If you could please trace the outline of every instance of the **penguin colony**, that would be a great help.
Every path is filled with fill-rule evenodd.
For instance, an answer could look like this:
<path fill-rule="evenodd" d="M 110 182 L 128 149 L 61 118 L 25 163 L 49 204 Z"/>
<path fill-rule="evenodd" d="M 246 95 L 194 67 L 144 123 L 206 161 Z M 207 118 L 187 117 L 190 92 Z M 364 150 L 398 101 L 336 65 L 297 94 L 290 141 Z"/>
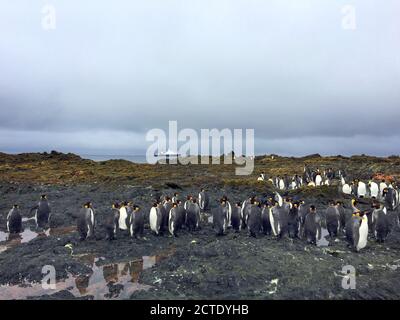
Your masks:
<path fill-rule="evenodd" d="M 399 205 L 398 196 L 398 191 L 393 185 L 378 185 L 377 193 L 372 196 L 370 210 L 360 210 L 358 201 L 355 197 L 351 202 L 350 210 L 345 208 L 341 201 L 329 201 L 329 205 L 324 212 L 317 212 L 316 206 L 301 199 L 294 200 L 289 197 L 283 197 L 277 192 L 270 196 L 261 200 L 254 195 L 241 202 L 232 203 L 225 195 L 219 200 L 217 208 L 212 211 L 213 223 L 213 228 L 217 236 L 222 236 L 230 230 L 236 233 L 246 229 L 250 237 L 255 237 L 263 235 L 279 238 L 304 239 L 307 243 L 316 245 L 321 236 L 322 223 L 326 226 L 330 239 L 335 241 L 341 235 L 345 236 L 348 246 L 358 251 L 366 247 L 369 233 L 379 242 L 384 242 L 392 229 L 388 216 L 388 211 L 395 211 Z M 206 190 L 202 189 L 196 198 L 191 195 L 187 196 L 186 200 L 182 201 L 178 193 L 174 194 L 172 198 L 168 196 L 155 200 L 148 215 L 150 231 L 157 235 L 169 234 L 176 237 L 183 228 L 191 232 L 201 229 L 201 213 L 208 211 L 210 206 L 210 197 Z M 132 237 L 140 239 L 144 234 L 145 214 L 140 207 L 131 202 L 113 203 L 103 225 L 107 240 L 112 241 L 121 233 L 127 233 Z M 96 225 L 96 215 L 92 202 L 87 202 L 82 207 L 77 218 L 77 228 L 81 241 L 94 237 Z M 32 208 L 29 212 L 35 211 L 35 219 L 37 227 L 44 228 L 48 225 L 51 214 L 50 206 L 46 195 L 42 195 L 37 205 Z M 22 218 L 18 204 L 14 205 L 7 215 L 7 230 L 11 233 L 22 233 Z M 397 225 L 399 220 L 397 215 Z"/>
<path fill-rule="evenodd" d="M 304 168 L 303 175 L 295 175 L 290 177 L 286 175 L 268 179 L 264 173 L 260 174 L 257 180 L 260 181 L 269 181 L 277 189 L 282 191 L 293 190 L 306 186 L 311 187 L 317 187 L 325 185 L 332 185 L 335 179 L 339 179 L 339 188 L 342 193 L 360 198 L 368 198 L 384 200 L 387 207 L 391 210 L 395 210 L 400 202 L 400 193 L 395 183 L 393 182 L 386 183 L 385 180 L 378 181 L 372 176 L 368 182 L 364 182 L 357 179 L 347 182 L 346 183 L 347 176 L 344 170 L 339 170 L 336 172 L 331 168 L 321 171 L 320 169 L 312 170 L 305 166 Z"/>

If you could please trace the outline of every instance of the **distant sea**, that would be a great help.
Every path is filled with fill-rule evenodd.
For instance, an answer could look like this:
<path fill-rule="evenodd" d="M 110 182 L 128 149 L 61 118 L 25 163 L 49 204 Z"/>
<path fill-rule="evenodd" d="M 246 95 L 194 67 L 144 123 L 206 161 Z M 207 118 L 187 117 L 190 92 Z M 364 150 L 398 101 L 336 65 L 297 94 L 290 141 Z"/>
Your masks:
<path fill-rule="evenodd" d="M 91 160 L 99 162 L 101 161 L 116 160 L 125 160 L 136 163 L 147 163 L 145 155 L 80 155 L 82 158 Z"/>

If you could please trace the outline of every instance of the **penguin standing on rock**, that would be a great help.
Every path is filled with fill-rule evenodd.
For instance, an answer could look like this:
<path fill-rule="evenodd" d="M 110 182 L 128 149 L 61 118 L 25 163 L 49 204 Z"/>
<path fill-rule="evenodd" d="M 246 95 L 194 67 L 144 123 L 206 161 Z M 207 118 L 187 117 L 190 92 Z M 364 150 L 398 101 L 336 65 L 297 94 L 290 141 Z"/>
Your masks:
<path fill-rule="evenodd" d="M 176 226 L 179 222 L 178 223 L 179 218 L 178 207 L 177 203 L 173 203 L 172 207 L 169 212 L 169 231 L 171 235 L 177 237 L 177 230 Z"/>
<path fill-rule="evenodd" d="M 321 223 L 320 218 L 316 211 L 316 207 L 313 205 L 311 205 L 309 211 L 310 212 L 306 215 L 305 222 L 305 237 L 307 241 L 307 243 L 316 245 L 317 244 L 317 240 L 321 239 Z"/>
<path fill-rule="evenodd" d="M 46 195 L 42 195 L 40 199 L 38 204 L 29 211 L 31 212 L 35 210 L 35 219 L 37 227 L 41 228 L 45 228 L 48 224 L 51 212 L 50 206 Z"/>
<path fill-rule="evenodd" d="M 199 200 L 199 204 L 200 208 L 203 212 L 208 210 L 209 204 L 209 196 L 205 189 L 203 188 L 202 188 L 198 198 Z"/>
<path fill-rule="evenodd" d="M 163 202 L 159 201 L 157 204 L 158 211 L 159 211 L 161 216 L 160 227 L 160 233 L 168 232 L 168 213 L 165 206 L 163 205 L 167 203 L 166 198 Z"/>
<path fill-rule="evenodd" d="M 150 210 L 149 218 L 150 226 L 151 231 L 152 231 L 157 235 L 159 235 L 162 221 L 162 214 L 159 207 L 157 202 L 155 202 Z"/>
<path fill-rule="evenodd" d="M 268 236 L 271 235 L 272 229 L 270 219 L 270 212 L 269 214 L 270 208 L 269 206 L 266 202 L 263 206 L 261 214 L 262 228 L 263 233 Z"/>
<path fill-rule="evenodd" d="M 7 229 L 10 234 L 16 233 L 20 233 L 22 230 L 22 217 L 20 213 L 19 207 L 16 203 L 11 210 L 9 212 L 7 216 Z"/>
<path fill-rule="evenodd" d="M 334 201 L 329 201 L 329 206 L 326 211 L 326 223 L 327 229 L 329 233 L 330 238 L 333 239 L 337 237 L 338 236 L 339 224 L 339 212 L 336 206 Z"/>
<path fill-rule="evenodd" d="M 261 229 L 261 211 L 260 204 L 258 200 L 254 200 L 251 207 L 250 212 L 248 219 L 248 227 L 249 235 L 252 237 L 257 237 Z"/>
<path fill-rule="evenodd" d="M 133 212 L 133 208 L 134 206 L 132 201 L 128 201 L 130 202 L 127 202 L 126 207 L 127 214 L 126 223 L 127 229 L 130 230 L 130 226 L 131 218 Z"/>
<path fill-rule="evenodd" d="M 305 220 L 307 213 L 308 215 L 309 209 L 306 205 L 304 200 L 300 200 L 299 203 L 298 213 L 299 217 L 299 238 L 304 238 L 305 235 L 304 230 Z"/>
<path fill-rule="evenodd" d="M 355 218 L 353 221 L 353 243 L 354 249 L 358 252 L 362 249 L 366 247 L 367 243 L 368 231 L 368 219 L 365 213 L 366 212 L 360 212 L 355 214 Z"/>
<path fill-rule="evenodd" d="M 177 200 L 177 209 L 175 223 L 174 230 L 175 228 L 176 232 L 182 229 L 182 227 L 185 223 L 186 219 L 186 211 L 184 208 L 184 206 L 181 200 Z"/>
<path fill-rule="evenodd" d="M 225 202 L 227 207 L 227 211 L 226 224 L 225 229 L 227 229 L 231 226 L 231 222 L 232 208 L 231 204 L 228 199 L 227 196 L 223 196 L 223 198 Z"/>
<path fill-rule="evenodd" d="M 215 231 L 217 236 L 223 236 L 226 231 L 226 224 L 227 226 L 226 220 L 228 208 L 227 207 L 226 201 L 223 197 L 220 201 L 220 206 L 216 209 L 214 210 L 213 217 L 213 228 Z"/>
<path fill-rule="evenodd" d="M 163 230 L 169 230 L 170 211 L 172 209 L 173 205 L 173 203 L 170 197 L 166 197 L 166 200 L 163 206 L 164 206 L 165 211 L 165 215 L 163 217 L 162 226 Z"/>
<path fill-rule="evenodd" d="M 299 211 L 298 209 L 299 203 L 295 201 L 289 211 L 288 218 L 288 229 L 289 237 L 292 239 L 298 238 L 299 226 Z"/>
<path fill-rule="evenodd" d="M 241 209 L 241 228 L 242 230 L 246 228 L 247 226 L 247 222 L 251 207 L 251 202 L 253 201 L 254 197 L 250 197 L 243 202 Z"/>
<path fill-rule="evenodd" d="M 374 235 L 378 243 L 384 243 L 390 231 L 390 226 L 389 221 L 386 210 L 379 202 L 374 202 L 373 205 L 374 211 L 373 209 L 372 216 L 372 226 Z"/>
<path fill-rule="evenodd" d="M 135 205 L 134 204 L 131 217 L 130 224 L 130 233 L 131 237 L 133 237 L 137 239 L 139 239 L 143 236 L 144 232 L 144 215 L 142 211 L 139 206 Z"/>
<path fill-rule="evenodd" d="M 278 202 L 277 202 L 273 200 L 271 204 L 271 206 L 269 210 L 269 218 L 272 232 L 275 237 L 279 237 L 280 233 L 281 233 L 280 216 L 280 210 Z"/>
<path fill-rule="evenodd" d="M 80 235 L 80 240 L 83 241 L 94 236 L 95 226 L 96 222 L 94 210 L 91 202 L 87 202 L 83 207 L 80 212 L 79 214 L 77 228 Z"/>
<path fill-rule="evenodd" d="M 196 200 L 197 199 L 192 199 L 190 203 L 188 204 L 186 212 L 186 224 L 189 230 L 190 231 L 194 231 L 199 228 L 200 218 L 200 208 Z"/>
<path fill-rule="evenodd" d="M 120 204 L 116 203 L 112 205 L 112 209 L 110 214 L 106 217 L 105 222 L 106 236 L 106 240 L 110 241 L 114 240 L 118 229 L 119 229 L 118 222 L 119 224 L 119 205 Z"/>
<path fill-rule="evenodd" d="M 232 229 L 236 232 L 239 232 L 240 228 L 241 220 L 241 210 L 242 212 L 241 203 L 239 202 L 237 203 L 236 203 L 232 211 L 231 220 Z"/>

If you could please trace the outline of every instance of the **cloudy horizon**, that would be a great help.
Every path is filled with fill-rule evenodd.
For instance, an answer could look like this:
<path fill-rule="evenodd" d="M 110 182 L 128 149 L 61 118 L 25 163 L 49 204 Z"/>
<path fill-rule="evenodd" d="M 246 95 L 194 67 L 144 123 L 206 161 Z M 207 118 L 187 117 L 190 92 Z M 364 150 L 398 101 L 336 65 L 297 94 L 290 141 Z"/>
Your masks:
<path fill-rule="evenodd" d="M 0 152 L 39 152 L 55 150 L 89 155 L 143 155 L 150 143 L 145 140 L 146 133 L 153 128 L 167 129 L 169 120 L 177 120 L 179 128 L 208 129 L 255 129 L 255 154 L 275 154 L 301 156 L 316 153 L 323 155 L 343 155 L 364 154 L 387 156 L 400 153 L 400 54 L 400 22 L 397 18 L 400 7 L 399 1 L 392 0 L 382 3 L 375 0 L 342 1 L 246 0 L 195 0 L 101 1 L 55 0 L 50 3 L 55 8 L 55 29 L 47 30 L 42 25 L 47 1 L 18 0 L 0 5 Z M 355 9 L 355 29 L 343 28 L 344 7 L 349 5 Z"/>

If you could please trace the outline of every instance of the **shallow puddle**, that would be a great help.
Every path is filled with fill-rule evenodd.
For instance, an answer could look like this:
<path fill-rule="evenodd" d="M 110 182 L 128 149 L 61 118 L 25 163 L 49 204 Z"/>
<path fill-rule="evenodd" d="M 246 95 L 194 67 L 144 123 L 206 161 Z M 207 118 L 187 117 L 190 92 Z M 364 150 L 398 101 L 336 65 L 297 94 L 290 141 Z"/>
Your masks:
<path fill-rule="evenodd" d="M 75 276 L 68 274 L 67 280 L 56 282 L 56 289 L 51 289 L 43 288 L 42 283 L 27 283 L 20 285 L 9 286 L 7 285 L 0 286 L 0 300 L 25 299 L 29 297 L 38 297 L 44 295 L 50 295 L 64 290 L 68 291 L 77 297 L 93 296 L 95 300 L 114 299 L 128 299 L 135 291 L 148 290 L 153 286 L 138 283 L 141 272 L 154 266 L 159 262 L 169 256 L 172 253 L 168 253 L 157 256 L 144 256 L 141 258 L 133 261 L 97 266 L 105 258 L 95 258 L 93 254 L 77 256 L 75 257 L 92 267 L 91 273 L 84 275 Z"/>
<path fill-rule="evenodd" d="M 20 244 L 27 243 L 38 237 L 44 237 L 62 235 L 70 233 L 76 230 L 76 226 L 70 226 L 68 227 L 52 228 L 48 229 L 43 232 L 32 231 L 29 227 L 25 228 L 23 232 L 18 234 L 11 234 L 4 232 L 0 231 L 0 243 L 4 242 L 0 247 L 0 253 L 5 251 Z"/>

